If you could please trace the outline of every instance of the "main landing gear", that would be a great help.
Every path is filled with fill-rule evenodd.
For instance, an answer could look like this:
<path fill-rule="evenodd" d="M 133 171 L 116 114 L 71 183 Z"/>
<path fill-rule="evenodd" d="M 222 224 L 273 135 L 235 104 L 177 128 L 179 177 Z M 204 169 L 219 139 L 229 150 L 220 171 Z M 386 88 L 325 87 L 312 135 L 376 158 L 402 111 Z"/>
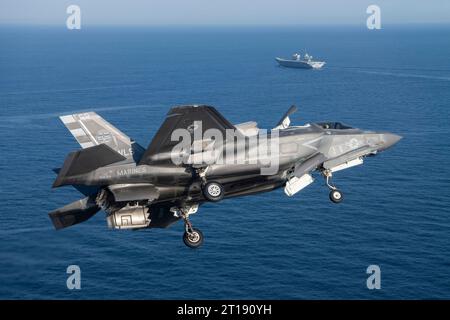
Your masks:
<path fill-rule="evenodd" d="M 332 172 L 329 170 L 325 170 L 322 172 L 326 180 L 326 183 L 328 187 L 330 190 L 329 196 L 330 200 L 334 203 L 338 203 L 342 202 L 343 198 L 343 195 L 341 191 L 340 191 L 332 184 L 331 183 Z"/>
<path fill-rule="evenodd" d="M 183 235 L 183 241 L 185 245 L 191 248 L 196 248 L 200 247 L 203 243 L 204 239 L 203 233 L 198 229 L 193 228 L 190 222 L 185 224 L 185 231 Z"/>
<path fill-rule="evenodd" d="M 200 230 L 193 227 L 191 222 L 189 218 L 189 215 L 196 212 L 198 207 L 194 207 L 196 208 L 194 210 L 190 209 L 186 210 L 187 209 L 180 209 L 180 215 L 183 219 L 184 221 L 185 231 L 183 235 L 183 241 L 185 245 L 191 248 L 196 248 L 200 247 L 203 243 L 204 239 L 203 233 Z"/>
<path fill-rule="evenodd" d="M 196 170 L 197 174 L 200 179 L 202 183 L 202 192 L 205 198 L 210 201 L 215 202 L 222 200 L 224 196 L 224 188 L 222 184 L 216 181 L 209 181 L 209 183 L 206 179 L 206 172 L 208 171 L 208 167 L 203 167 L 205 168 L 197 168 Z"/>
<path fill-rule="evenodd" d="M 216 202 L 221 200 L 223 198 L 224 194 L 224 189 L 223 187 L 220 183 L 213 181 L 204 184 L 202 188 L 203 193 L 206 199 L 210 201 Z"/>

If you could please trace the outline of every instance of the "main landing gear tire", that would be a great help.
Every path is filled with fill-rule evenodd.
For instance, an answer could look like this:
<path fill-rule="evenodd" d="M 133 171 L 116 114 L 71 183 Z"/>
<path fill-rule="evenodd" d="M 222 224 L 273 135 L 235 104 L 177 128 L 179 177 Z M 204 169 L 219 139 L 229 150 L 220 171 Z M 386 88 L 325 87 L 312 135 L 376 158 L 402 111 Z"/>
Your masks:
<path fill-rule="evenodd" d="M 331 189 L 329 196 L 330 200 L 334 203 L 338 203 L 342 202 L 343 198 L 343 196 L 342 192 L 336 189 L 332 190 Z"/>
<path fill-rule="evenodd" d="M 217 182 L 211 181 L 212 182 L 207 182 L 203 187 L 203 193 L 206 199 L 210 201 L 216 202 L 222 200 L 222 199 L 224 195 L 224 190 L 223 185 Z"/>
<path fill-rule="evenodd" d="M 183 236 L 183 241 L 185 245 L 191 248 L 196 248 L 200 247 L 203 243 L 204 239 L 204 237 L 202 233 L 199 229 L 192 228 L 190 232 L 185 232 Z"/>

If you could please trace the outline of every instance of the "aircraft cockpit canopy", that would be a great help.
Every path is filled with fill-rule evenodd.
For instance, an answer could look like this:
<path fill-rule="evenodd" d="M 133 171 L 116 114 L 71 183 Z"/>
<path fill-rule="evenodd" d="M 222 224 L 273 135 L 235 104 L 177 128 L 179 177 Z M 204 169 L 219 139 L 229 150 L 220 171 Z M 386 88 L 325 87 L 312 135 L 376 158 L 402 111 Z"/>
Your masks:
<path fill-rule="evenodd" d="M 318 125 L 324 129 L 344 130 L 345 129 L 352 129 L 352 127 L 347 125 L 340 122 L 323 122 L 321 123 L 317 123 L 317 125 Z"/>

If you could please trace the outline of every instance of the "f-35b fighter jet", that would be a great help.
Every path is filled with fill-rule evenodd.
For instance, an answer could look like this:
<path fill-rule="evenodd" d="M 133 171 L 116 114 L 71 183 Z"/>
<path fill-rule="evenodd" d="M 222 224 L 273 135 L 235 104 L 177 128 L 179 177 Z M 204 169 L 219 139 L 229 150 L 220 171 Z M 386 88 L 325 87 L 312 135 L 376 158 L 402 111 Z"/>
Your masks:
<path fill-rule="evenodd" d="M 392 133 L 365 131 L 336 122 L 311 123 L 301 126 L 290 126 L 290 115 L 297 110 L 293 105 L 271 131 L 260 130 L 254 121 L 234 125 L 225 119 L 214 107 L 203 105 L 173 107 L 146 150 L 94 112 L 69 115 L 59 117 L 83 148 L 67 155 L 62 168 L 55 169 L 57 176 L 52 187 L 71 185 L 83 194 L 84 198 L 53 211 L 49 215 L 56 229 L 68 227 L 87 220 L 101 210 L 105 210 L 108 227 L 117 229 L 164 228 L 179 220 L 185 223 L 184 243 L 191 248 L 198 248 L 203 242 L 203 233 L 193 226 L 189 217 L 196 213 L 200 205 L 209 201 L 216 202 L 228 198 L 265 192 L 283 187 L 287 196 L 292 196 L 313 182 L 313 172 L 323 176 L 330 191 L 329 199 L 336 204 L 343 200 L 343 195 L 331 181 L 334 172 L 362 164 L 365 157 L 374 155 L 394 145 L 402 138 Z"/>

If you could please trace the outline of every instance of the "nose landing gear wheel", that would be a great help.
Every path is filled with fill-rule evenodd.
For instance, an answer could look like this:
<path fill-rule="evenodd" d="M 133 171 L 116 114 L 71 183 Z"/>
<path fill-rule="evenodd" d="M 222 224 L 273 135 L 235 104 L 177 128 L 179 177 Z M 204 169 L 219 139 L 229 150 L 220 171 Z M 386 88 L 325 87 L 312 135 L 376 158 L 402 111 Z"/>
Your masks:
<path fill-rule="evenodd" d="M 329 196 L 330 200 L 334 203 L 338 203 L 342 202 L 343 198 L 343 196 L 342 192 L 337 189 L 333 184 L 331 184 L 332 171 L 328 170 L 323 170 L 322 173 L 324 176 L 326 180 L 326 184 L 331 191 L 330 190 Z"/>
<path fill-rule="evenodd" d="M 343 200 L 343 196 L 342 192 L 336 189 L 331 191 L 329 195 L 330 200 L 334 203 L 339 203 Z"/>
<path fill-rule="evenodd" d="M 202 233 L 199 229 L 191 228 L 190 232 L 186 231 L 185 232 L 183 236 L 183 241 L 185 245 L 191 248 L 196 248 L 200 247 L 203 243 L 204 238 Z"/>
<path fill-rule="evenodd" d="M 219 201 L 223 198 L 224 194 L 224 189 L 223 187 L 220 183 L 212 181 L 211 182 L 207 182 L 203 187 L 203 193 L 206 199 L 207 199 L 214 202 Z"/>

